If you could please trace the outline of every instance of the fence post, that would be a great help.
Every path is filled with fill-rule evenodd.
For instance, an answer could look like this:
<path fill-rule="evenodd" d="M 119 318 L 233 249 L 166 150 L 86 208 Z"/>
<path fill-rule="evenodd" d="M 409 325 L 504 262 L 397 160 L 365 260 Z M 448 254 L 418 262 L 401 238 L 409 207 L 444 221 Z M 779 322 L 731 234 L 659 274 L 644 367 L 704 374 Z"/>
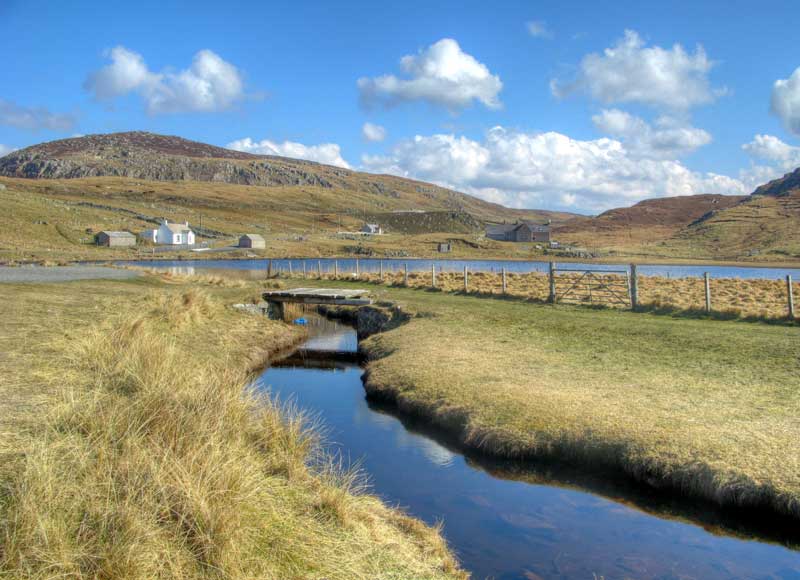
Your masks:
<path fill-rule="evenodd" d="M 710 280 L 709 272 L 705 272 L 704 275 L 705 300 L 705 310 L 707 313 L 711 313 L 711 303 Z"/>
<path fill-rule="evenodd" d="M 795 319 L 795 312 L 792 279 L 792 275 L 787 275 L 786 279 L 787 285 L 788 308 L 790 321 Z"/>
<path fill-rule="evenodd" d="M 464 272 L 463 276 L 464 276 L 463 280 L 464 284 L 464 292 L 468 294 L 468 268 L 465 264 L 464 268 Z"/>
<path fill-rule="evenodd" d="M 272 259 L 269 259 L 268 261 L 267 272 L 267 278 L 271 278 L 272 276 Z"/>
<path fill-rule="evenodd" d="M 360 279 L 360 263 L 358 258 L 356 258 L 355 266 L 356 270 L 356 278 L 359 279 Z"/>
<path fill-rule="evenodd" d="M 435 264 L 432 264 L 431 270 L 432 276 L 432 288 L 436 288 L 436 275 Z"/>
<path fill-rule="evenodd" d="M 306 279 L 307 277 L 306 264 L 306 260 L 303 260 L 302 263 L 302 270 L 303 278 Z"/>
<path fill-rule="evenodd" d="M 317 268 L 318 276 L 319 279 L 322 279 L 322 273 L 321 264 L 321 260 L 318 260 Z"/>
<path fill-rule="evenodd" d="M 632 310 L 636 310 L 638 306 L 638 273 L 636 264 L 630 264 L 630 292 L 631 306 Z"/>
<path fill-rule="evenodd" d="M 338 279 L 339 277 L 338 260 L 334 260 L 334 279 Z"/>
<path fill-rule="evenodd" d="M 503 268 L 502 269 L 502 293 L 505 294 L 507 293 L 507 272 L 505 267 Z"/>
<path fill-rule="evenodd" d="M 384 271 L 383 262 L 384 261 L 380 260 L 379 265 L 379 278 L 380 282 L 383 282 L 384 278 Z"/>
<path fill-rule="evenodd" d="M 408 287 L 408 266 L 407 262 L 405 263 L 404 264 L 404 286 Z"/>
<path fill-rule="evenodd" d="M 293 275 L 292 263 L 290 259 L 288 263 L 288 269 L 290 279 Z"/>
<path fill-rule="evenodd" d="M 549 293 L 548 302 L 555 304 L 556 300 L 556 284 L 555 277 L 556 267 L 554 262 L 549 262 Z"/>

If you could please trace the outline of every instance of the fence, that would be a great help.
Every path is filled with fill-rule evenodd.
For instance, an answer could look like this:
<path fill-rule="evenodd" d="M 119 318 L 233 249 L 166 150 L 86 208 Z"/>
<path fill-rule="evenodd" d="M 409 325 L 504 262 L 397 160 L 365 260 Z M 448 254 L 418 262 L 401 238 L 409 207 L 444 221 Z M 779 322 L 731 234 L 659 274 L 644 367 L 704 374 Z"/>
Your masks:
<path fill-rule="evenodd" d="M 267 276 L 285 275 L 326 279 L 350 279 L 412 287 L 424 287 L 450 292 L 509 295 L 551 303 L 583 304 L 635 309 L 666 309 L 700 311 L 746 317 L 796 319 L 794 295 L 799 290 L 789 274 L 784 280 L 713 278 L 706 272 L 702 278 L 672 278 L 640 275 L 635 264 L 626 269 L 580 268 L 560 267 L 554 262 L 549 263 L 547 272 L 510 272 L 505 268 L 488 272 L 471 270 L 466 266 L 446 270 L 432 263 L 429 270 L 409 269 L 409 262 L 380 262 L 365 272 L 360 260 L 320 260 L 267 261 Z"/>

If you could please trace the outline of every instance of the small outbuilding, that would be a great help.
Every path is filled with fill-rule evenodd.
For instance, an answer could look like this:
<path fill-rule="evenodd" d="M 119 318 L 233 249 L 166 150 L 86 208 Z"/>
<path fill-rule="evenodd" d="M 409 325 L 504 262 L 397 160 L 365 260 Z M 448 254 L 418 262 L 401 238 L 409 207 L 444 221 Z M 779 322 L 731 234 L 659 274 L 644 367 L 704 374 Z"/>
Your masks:
<path fill-rule="evenodd" d="M 242 248 L 261 249 L 266 249 L 266 243 L 262 235 L 256 234 L 244 234 L 239 239 L 238 247 Z"/>
<path fill-rule="evenodd" d="M 381 235 L 383 232 L 381 226 L 377 224 L 366 224 L 361 228 L 361 233 L 376 235 Z"/>
<path fill-rule="evenodd" d="M 136 245 L 136 238 L 134 234 L 126 231 L 102 231 L 97 233 L 94 238 L 96 245 L 111 247 L 127 247 Z"/>
<path fill-rule="evenodd" d="M 444 243 L 438 243 L 437 247 L 437 251 L 440 253 L 450 253 L 451 251 L 451 243 L 447 242 L 442 242 Z"/>

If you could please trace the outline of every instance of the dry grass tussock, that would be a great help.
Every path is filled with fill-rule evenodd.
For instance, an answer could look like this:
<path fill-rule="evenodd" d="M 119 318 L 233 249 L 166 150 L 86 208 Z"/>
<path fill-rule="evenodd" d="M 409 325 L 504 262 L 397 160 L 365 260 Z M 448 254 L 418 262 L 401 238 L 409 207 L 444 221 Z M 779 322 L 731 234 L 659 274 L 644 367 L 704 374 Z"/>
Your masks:
<path fill-rule="evenodd" d="M 279 325 L 232 313 L 202 291 L 186 291 L 150 301 L 69 339 L 63 360 L 55 361 L 50 373 L 64 386 L 48 417 L 34 429 L 15 465 L 3 470 L 0 503 L 0 578 L 176 578 L 275 579 L 302 578 L 463 578 L 438 531 L 389 508 L 363 491 L 358 475 L 343 470 L 321 453 L 318 435 L 303 414 L 248 389 L 247 363 L 238 351 L 227 350 L 226 317 L 236 316 L 253 340 L 273 345 L 285 339 Z M 201 355 L 192 347 L 209 328 L 219 329 L 218 356 Z"/>
<path fill-rule="evenodd" d="M 712 311 L 733 318 L 786 319 L 788 312 L 786 282 L 781 280 L 723 278 L 711 280 Z M 705 307 L 704 282 L 699 278 L 672 278 L 649 276 L 639 276 L 639 297 L 642 308 L 681 311 L 702 311 Z M 537 273 L 516 274 L 508 273 L 507 278 L 507 294 L 539 302 L 547 301 L 549 294 L 549 280 L 547 274 Z M 491 295 L 502 295 L 501 274 L 475 272 L 468 275 L 468 293 Z M 463 273 L 437 273 L 437 288 L 445 292 L 464 292 Z M 431 273 L 410 273 L 408 283 L 409 287 L 426 288 L 431 287 Z M 561 293 L 578 279 L 577 274 L 560 274 L 557 280 L 557 293 Z M 396 286 L 404 285 L 403 273 L 385 272 L 383 283 Z M 381 282 L 377 274 L 364 274 L 361 279 L 375 283 Z M 608 280 L 617 285 L 625 284 L 625 278 L 620 276 L 606 276 Z M 793 284 L 796 303 L 800 303 L 800 280 Z M 588 296 L 586 289 L 579 284 L 575 293 L 580 296 Z M 627 307 L 619 301 L 610 301 L 605 305 L 617 307 Z"/>

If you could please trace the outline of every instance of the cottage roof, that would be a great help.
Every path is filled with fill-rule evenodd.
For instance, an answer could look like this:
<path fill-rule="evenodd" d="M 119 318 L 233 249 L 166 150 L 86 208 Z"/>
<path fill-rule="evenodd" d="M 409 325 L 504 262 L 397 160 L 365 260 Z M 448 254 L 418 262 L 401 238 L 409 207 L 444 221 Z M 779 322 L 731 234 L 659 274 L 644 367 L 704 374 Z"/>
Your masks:
<path fill-rule="evenodd" d="M 509 224 L 489 225 L 487 228 L 487 232 L 493 234 L 503 234 L 516 231 L 523 227 L 527 227 L 534 232 L 549 232 L 549 225 L 536 224 L 531 222 L 524 221 L 519 223 Z"/>
<path fill-rule="evenodd" d="M 134 234 L 126 231 L 102 231 L 98 233 L 104 234 L 111 238 L 135 238 Z"/>
<path fill-rule="evenodd" d="M 165 223 L 168 229 L 173 233 L 187 233 L 192 230 L 185 224 Z"/>
<path fill-rule="evenodd" d="M 251 240 L 252 241 L 264 241 L 264 239 L 262 235 L 258 234 L 245 234 L 240 237 L 242 238 L 246 238 Z"/>

